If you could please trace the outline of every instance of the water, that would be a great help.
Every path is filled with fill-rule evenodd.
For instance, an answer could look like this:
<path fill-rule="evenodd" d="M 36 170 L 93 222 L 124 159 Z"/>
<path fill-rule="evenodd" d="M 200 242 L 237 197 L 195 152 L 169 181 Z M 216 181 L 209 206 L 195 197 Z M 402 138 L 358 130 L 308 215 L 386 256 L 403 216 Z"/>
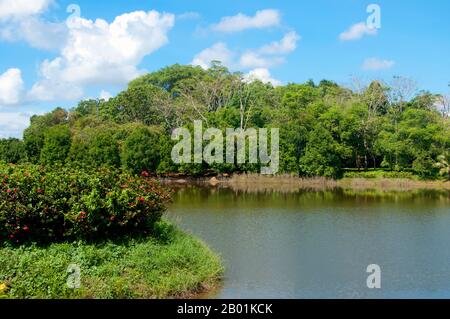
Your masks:
<path fill-rule="evenodd" d="M 177 190 L 174 201 L 169 210 L 169 217 L 183 228 L 204 240 L 208 245 L 222 256 L 226 270 L 223 286 L 205 296 L 211 298 L 450 298 L 450 194 L 446 192 L 423 191 L 382 194 L 373 191 L 360 194 L 339 190 L 318 192 L 307 191 L 255 193 L 213 188 L 186 187 Z M 381 289 L 368 289 L 366 282 L 368 274 L 366 270 L 369 264 L 378 264 L 381 268 Z"/>

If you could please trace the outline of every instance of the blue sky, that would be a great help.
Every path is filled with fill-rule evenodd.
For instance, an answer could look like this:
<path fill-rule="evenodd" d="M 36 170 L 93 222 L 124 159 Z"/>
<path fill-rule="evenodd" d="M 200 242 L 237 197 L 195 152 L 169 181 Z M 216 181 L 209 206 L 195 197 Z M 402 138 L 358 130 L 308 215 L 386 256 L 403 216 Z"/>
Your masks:
<path fill-rule="evenodd" d="M 353 76 L 365 82 L 371 79 L 389 80 L 394 75 L 406 76 L 415 80 L 419 89 L 445 94 L 449 92 L 450 72 L 450 1 L 433 1 L 381 0 L 377 1 L 345 0 L 288 1 L 254 0 L 203 1 L 163 0 L 93 1 L 33 0 L 31 6 L 29 0 L 0 0 L 0 137 L 21 136 L 31 114 L 48 112 L 57 106 L 69 108 L 75 106 L 78 100 L 85 98 L 109 97 L 124 89 L 128 81 L 137 75 L 176 63 L 187 64 L 192 63 L 207 67 L 210 59 L 220 59 L 233 71 L 241 71 L 249 78 L 256 78 L 276 85 L 313 79 L 317 81 L 326 78 L 345 85 L 350 83 Z M 381 10 L 381 28 L 375 29 L 367 27 L 367 6 L 372 3 L 377 4 Z M 73 17 L 67 25 L 67 8 L 71 3 L 80 7 L 80 17 Z"/>

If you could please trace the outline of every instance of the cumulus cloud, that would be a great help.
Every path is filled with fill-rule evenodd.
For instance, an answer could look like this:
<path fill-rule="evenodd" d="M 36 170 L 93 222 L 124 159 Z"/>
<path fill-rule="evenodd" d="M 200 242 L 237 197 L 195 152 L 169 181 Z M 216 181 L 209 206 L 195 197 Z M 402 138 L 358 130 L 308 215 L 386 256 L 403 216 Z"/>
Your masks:
<path fill-rule="evenodd" d="M 38 14 L 46 10 L 53 1 L 54 0 L 32 0 L 34 1 L 26 0 L 0 0 L 0 20 L 19 19 Z"/>
<path fill-rule="evenodd" d="M 294 51 L 297 47 L 297 43 L 301 37 L 295 32 L 293 31 L 288 33 L 279 41 L 275 41 L 269 44 L 265 45 L 258 49 L 254 50 L 249 50 L 242 54 L 240 59 L 240 63 L 241 67 L 248 68 L 267 68 L 284 63 L 285 59 L 284 55 L 286 55 Z"/>
<path fill-rule="evenodd" d="M 271 9 L 267 9 L 265 10 L 257 11 L 254 16 L 248 16 L 244 14 L 240 13 L 234 16 L 223 17 L 219 23 L 211 26 L 211 29 L 215 31 L 224 32 L 230 33 L 243 31 L 247 29 L 259 29 L 277 26 L 280 24 L 281 18 L 280 11 Z"/>
<path fill-rule="evenodd" d="M 244 68 L 267 68 L 284 63 L 286 58 L 278 56 L 274 57 L 270 56 L 270 57 L 262 55 L 258 52 L 251 51 L 247 51 L 240 56 L 239 65 Z"/>
<path fill-rule="evenodd" d="M 274 86 L 280 86 L 281 82 L 273 78 L 272 77 L 269 70 L 265 68 L 258 68 L 253 70 L 252 70 L 244 76 L 244 80 L 247 82 L 252 82 L 256 80 L 258 80 L 266 84 L 270 83 Z"/>
<path fill-rule="evenodd" d="M 195 56 L 191 64 L 200 66 L 205 69 L 209 68 L 212 60 L 216 60 L 220 61 L 226 66 L 233 69 L 238 69 L 242 68 L 246 69 L 269 68 L 281 64 L 285 62 L 285 56 L 295 50 L 300 36 L 295 32 L 288 32 L 280 41 L 276 41 L 256 49 L 250 49 L 240 53 L 236 53 L 230 50 L 227 45 L 221 42 L 216 44 L 211 47 L 204 50 Z"/>
<path fill-rule="evenodd" d="M 377 58 L 368 58 L 363 62 L 362 69 L 365 71 L 373 71 L 386 70 L 392 68 L 395 64 L 395 62 L 391 60 L 384 60 Z"/>
<path fill-rule="evenodd" d="M 68 33 L 68 29 L 64 23 L 56 23 L 43 21 L 38 17 L 31 17 L 21 20 L 17 20 L 0 26 L 0 39 L 12 42 L 15 41 L 25 41 L 32 47 L 46 50 L 57 51 L 65 45 Z"/>
<path fill-rule="evenodd" d="M 262 47 L 259 51 L 260 53 L 267 54 L 287 54 L 293 52 L 297 47 L 297 43 L 301 38 L 295 31 L 291 31 L 286 34 L 281 40 L 282 41 L 276 41 Z"/>
<path fill-rule="evenodd" d="M 22 78 L 21 70 L 16 68 L 12 68 L 7 70 L 7 71 L 0 75 L 0 105 L 14 105 L 20 103 L 22 99 L 23 89 L 24 84 Z"/>
<path fill-rule="evenodd" d="M 105 90 L 101 90 L 100 95 L 99 93 L 99 98 L 104 100 L 107 101 L 112 98 L 112 94 L 109 92 Z"/>
<path fill-rule="evenodd" d="M 82 95 L 84 85 L 97 84 L 124 84 L 143 73 L 138 67 L 143 58 L 157 50 L 168 43 L 168 32 L 172 29 L 175 19 L 174 15 L 155 11 L 146 12 L 142 10 L 117 16 L 111 24 L 102 19 L 98 19 L 94 21 L 76 17 L 68 26 L 68 37 L 59 57 L 52 60 L 45 60 L 40 67 L 41 79 L 33 86 L 29 97 L 41 100 L 68 99 L 75 99 Z"/>
<path fill-rule="evenodd" d="M 370 28 L 366 23 L 362 22 L 361 22 L 351 26 L 348 30 L 340 34 L 339 38 L 343 41 L 348 41 L 361 39 L 363 36 L 368 35 L 376 35 L 378 32 L 376 28 Z"/>
<path fill-rule="evenodd" d="M 53 0 L 16 0 L 12 1 L 8 0 L 0 0 L 0 39 L 7 41 L 24 41 L 34 48 L 49 50 L 54 50 L 60 48 L 65 41 L 67 30 L 64 23 L 54 23 L 44 21 L 38 17 L 42 13 L 53 3 Z"/>
<path fill-rule="evenodd" d="M 224 65 L 229 67 L 234 63 L 232 62 L 233 56 L 233 52 L 229 49 L 225 43 L 220 42 L 215 44 L 211 47 L 205 49 L 195 56 L 191 64 L 193 65 L 202 67 L 204 69 L 208 69 L 211 65 L 211 61 L 220 61 Z"/>
<path fill-rule="evenodd" d="M 17 138 L 21 137 L 22 133 L 25 128 L 29 126 L 30 122 L 30 114 L 17 112 L 0 112 L 0 138 L 17 137 Z"/>

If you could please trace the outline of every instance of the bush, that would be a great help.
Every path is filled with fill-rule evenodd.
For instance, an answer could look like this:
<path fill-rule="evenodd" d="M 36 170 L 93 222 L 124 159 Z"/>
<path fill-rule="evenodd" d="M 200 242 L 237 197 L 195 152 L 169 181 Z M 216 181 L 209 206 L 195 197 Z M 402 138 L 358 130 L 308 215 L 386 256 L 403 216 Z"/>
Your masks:
<path fill-rule="evenodd" d="M 161 217 L 169 198 L 167 193 L 155 181 L 142 177 L 137 177 L 118 171 L 104 168 L 92 171 L 76 170 L 64 167 L 45 168 L 32 165 L 0 165 L 0 241 L 8 240 L 13 243 L 19 243 L 32 241 L 39 242 L 51 242 L 69 240 L 94 240 L 134 234 L 140 234 L 145 235 Z"/>
<path fill-rule="evenodd" d="M 49 129 L 44 136 L 44 142 L 42 150 L 40 156 L 40 163 L 47 165 L 51 165 L 55 163 L 63 163 L 65 162 L 70 149 L 71 141 L 71 134 L 70 130 L 67 126 L 63 125 L 59 125 Z"/>
<path fill-rule="evenodd" d="M 124 141 L 123 144 L 121 156 L 123 168 L 130 172 L 137 173 L 144 171 L 155 172 L 159 164 L 160 134 L 154 129 L 143 126 L 134 129 Z"/>
<path fill-rule="evenodd" d="M 18 139 L 12 138 L 7 139 L 0 139 L 0 160 L 9 163 L 14 163 L 25 162 L 27 158 L 24 142 Z"/>

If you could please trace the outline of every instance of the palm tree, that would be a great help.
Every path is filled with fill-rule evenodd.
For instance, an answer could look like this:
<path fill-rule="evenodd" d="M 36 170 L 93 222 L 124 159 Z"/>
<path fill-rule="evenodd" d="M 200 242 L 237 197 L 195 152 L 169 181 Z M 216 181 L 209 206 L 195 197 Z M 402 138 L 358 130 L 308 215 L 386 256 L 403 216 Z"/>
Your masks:
<path fill-rule="evenodd" d="M 447 176 L 448 180 L 450 180 L 450 159 L 449 161 L 450 155 L 449 157 L 450 154 L 447 152 L 448 153 L 438 156 L 437 161 L 434 166 L 439 169 L 440 169 L 440 174 L 444 176 Z"/>

